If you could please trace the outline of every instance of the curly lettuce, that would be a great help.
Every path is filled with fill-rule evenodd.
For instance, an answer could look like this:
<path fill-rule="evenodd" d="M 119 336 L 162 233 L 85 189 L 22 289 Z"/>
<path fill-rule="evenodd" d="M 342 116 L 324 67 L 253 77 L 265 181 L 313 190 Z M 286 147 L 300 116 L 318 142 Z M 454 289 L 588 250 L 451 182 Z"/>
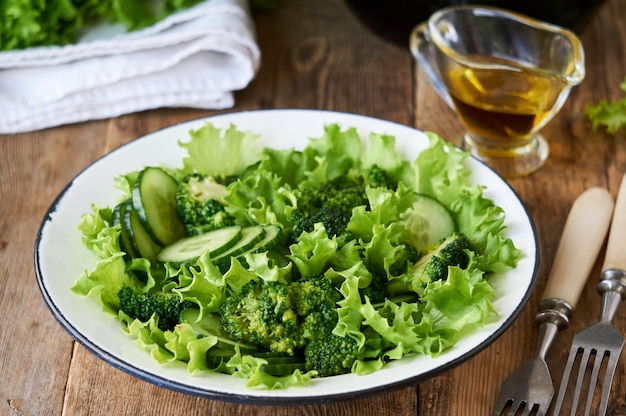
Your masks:
<path fill-rule="evenodd" d="M 622 128 L 626 127 L 626 96 L 615 102 L 610 102 L 605 98 L 596 104 L 592 104 L 585 107 L 585 113 L 592 122 L 592 126 L 594 131 L 598 129 L 600 126 L 604 126 L 609 134 L 615 134 Z M 622 91 L 626 92 L 626 78 L 620 86 Z"/>
<path fill-rule="evenodd" d="M 151 25 L 176 11 L 184 9 L 198 3 L 203 0 L 167 0 L 163 2 L 140 0 L 12 0 L 0 2 L 0 50 L 13 50 L 39 46 L 62 45 L 71 44 L 78 41 L 79 31 L 94 21 L 104 21 L 121 24 L 128 30 L 136 30 Z"/>

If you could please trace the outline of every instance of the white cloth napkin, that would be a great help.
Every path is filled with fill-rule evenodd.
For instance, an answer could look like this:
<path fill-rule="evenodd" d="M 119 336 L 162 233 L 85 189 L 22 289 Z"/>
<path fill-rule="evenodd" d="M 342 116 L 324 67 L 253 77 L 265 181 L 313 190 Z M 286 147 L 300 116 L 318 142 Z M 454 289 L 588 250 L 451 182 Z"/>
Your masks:
<path fill-rule="evenodd" d="M 139 31 L 126 33 L 123 28 L 105 25 L 91 28 L 83 34 L 77 44 L 60 47 L 41 47 L 0 53 L 0 134 L 34 131 L 59 125 L 112 117 L 139 111 L 163 107 L 180 107 L 210 109 L 222 109 L 234 106 L 233 91 L 245 88 L 256 74 L 260 61 L 260 54 L 246 0 L 207 0 L 191 8 L 178 12 L 152 26 Z"/>

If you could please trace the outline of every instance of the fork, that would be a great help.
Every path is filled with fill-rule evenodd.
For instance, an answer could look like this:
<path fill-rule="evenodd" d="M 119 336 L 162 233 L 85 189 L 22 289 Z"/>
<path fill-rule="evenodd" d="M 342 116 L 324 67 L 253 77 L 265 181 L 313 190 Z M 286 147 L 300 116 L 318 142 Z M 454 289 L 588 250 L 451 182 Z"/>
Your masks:
<path fill-rule="evenodd" d="M 570 416 L 576 414 L 583 386 L 587 386 L 584 382 L 588 371 L 589 361 L 594 362 L 589 377 L 585 410 L 585 415 L 590 415 L 594 397 L 598 388 L 598 378 L 601 368 L 605 369 L 597 415 L 601 416 L 606 414 L 612 382 L 619 358 L 624 345 L 624 338 L 614 327 L 611 322 L 621 301 L 626 298 L 626 253 L 625 248 L 626 240 L 626 174 L 622 180 L 611 225 L 598 291 L 602 296 L 602 306 L 599 322 L 575 335 L 572 344 L 561 382 L 553 414 L 558 416 L 561 411 L 570 380 L 570 375 L 575 361 L 579 356 L 577 377 L 571 404 Z"/>
<path fill-rule="evenodd" d="M 491 416 L 512 415 L 529 415 L 544 416 L 549 408 L 554 392 L 553 382 L 545 360 L 545 356 L 559 331 L 567 327 L 573 311 L 608 231 L 613 207 L 613 199 L 605 189 L 594 187 L 584 192 L 575 200 L 568 215 L 550 273 L 535 320 L 539 327 L 538 342 L 534 358 L 523 364 L 504 381 Z M 585 244 L 579 244 L 584 238 Z"/>

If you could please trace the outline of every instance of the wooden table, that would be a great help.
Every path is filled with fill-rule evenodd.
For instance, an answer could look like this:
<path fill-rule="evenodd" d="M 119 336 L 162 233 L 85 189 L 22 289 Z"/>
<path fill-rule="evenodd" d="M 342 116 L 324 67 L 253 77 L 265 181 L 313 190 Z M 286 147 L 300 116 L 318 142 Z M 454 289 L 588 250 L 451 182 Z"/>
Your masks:
<path fill-rule="evenodd" d="M 550 141 L 551 153 L 545 166 L 534 175 L 510 181 L 536 223 L 541 245 L 542 262 L 535 294 L 513 326 L 489 347 L 469 361 L 425 383 L 361 399 L 327 404 L 296 407 L 258 406 L 220 402 L 169 391 L 123 373 L 86 351 L 55 322 L 38 291 L 33 266 L 33 244 L 41 219 L 55 197 L 73 177 L 95 159 L 141 135 L 181 121 L 212 115 L 218 112 L 183 109 L 163 109 L 29 133 L 0 136 L 0 414 L 30 416 L 53 415 L 293 415 L 485 415 L 490 412 L 502 380 L 521 363 L 533 356 L 537 334 L 533 319 L 569 208 L 577 195 L 590 186 L 606 187 L 615 196 L 626 167 L 626 131 L 611 137 L 603 131 L 594 132 L 583 112 L 584 107 L 605 97 L 615 101 L 624 95 L 619 86 L 626 74 L 626 0 L 609 0 L 581 37 L 586 48 L 587 78 L 574 90 L 562 111 L 543 131 Z M 406 48 L 386 43 L 360 25 L 341 0 L 300 0 L 291 2 L 277 10 L 257 15 L 258 37 L 263 54 L 263 64 L 258 76 L 246 90 L 237 93 L 234 111 L 273 108 L 307 108 L 343 111 L 378 117 L 438 133 L 455 143 L 462 130 L 459 122 L 416 69 Z M 553 373 L 560 378 L 566 354 L 574 333 L 598 320 L 601 298 L 595 293 L 601 261 L 597 262 L 570 327 L 559 336 L 547 358 Z M 626 415 L 626 360 L 623 356 L 619 364 L 608 414 Z M 614 322 L 619 331 L 626 334 L 626 313 L 622 309 Z"/>

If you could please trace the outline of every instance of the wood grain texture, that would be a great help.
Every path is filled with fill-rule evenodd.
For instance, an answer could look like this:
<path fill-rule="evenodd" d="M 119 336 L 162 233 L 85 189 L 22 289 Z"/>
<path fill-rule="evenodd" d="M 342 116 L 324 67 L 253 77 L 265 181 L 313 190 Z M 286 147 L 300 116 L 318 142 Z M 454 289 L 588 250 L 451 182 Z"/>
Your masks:
<path fill-rule="evenodd" d="M 77 173 L 101 156 L 139 136 L 169 125 L 221 112 L 184 109 L 162 109 L 29 133 L 0 136 L 0 312 L 0 415 L 220 415 L 265 416 L 300 415 L 410 415 L 429 416 L 452 415 L 475 416 L 489 414 L 503 378 L 533 354 L 537 335 L 534 317 L 569 208 L 579 193 L 592 186 L 606 187 L 615 196 L 626 168 L 626 131 L 611 137 L 603 131 L 593 131 L 583 112 L 586 105 L 606 97 L 614 101 L 624 96 L 619 86 L 626 74 L 626 0 L 609 0 L 582 36 L 587 58 L 587 76 L 583 84 L 575 88 L 564 108 L 544 130 L 552 150 L 545 167 L 531 176 L 510 181 L 535 223 L 541 246 L 541 266 L 535 294 L 510 329 L 474 358 L 427 382 L 376 395 L 328 404 L 305 406 L 256 406 L 210 400 L 167 390 L 123 373 L 91 354 L 75 342 L 56 323 L 42 301 L 33 271 L 34 241 L 42 218 L 55 197 Z M 306 108 L 342 111 L 374 116 L 438 133 L 455 144 L 463 130 L 454 113 L 443 102 L 415 67 L 407 50 L 387 43 L 360 25 L 341 0 L 295 0 L 276 10 L 255 15 L 263 60 L 259 74 L 246 89 L 237 93 L 234 111 L 273 108 Z M 547 358 L 553 375 L 560 375 L 573 334 L 597 320 L 601 301 L 595 290 L 602 260 L 597 261 L 569 328 L 558 337 Z M 608 415 L 626 415 L 626 360 L 620 360 Z M 619 331 L 626 332 L 626 315 L 621 311 L 613 322 Z"/>

